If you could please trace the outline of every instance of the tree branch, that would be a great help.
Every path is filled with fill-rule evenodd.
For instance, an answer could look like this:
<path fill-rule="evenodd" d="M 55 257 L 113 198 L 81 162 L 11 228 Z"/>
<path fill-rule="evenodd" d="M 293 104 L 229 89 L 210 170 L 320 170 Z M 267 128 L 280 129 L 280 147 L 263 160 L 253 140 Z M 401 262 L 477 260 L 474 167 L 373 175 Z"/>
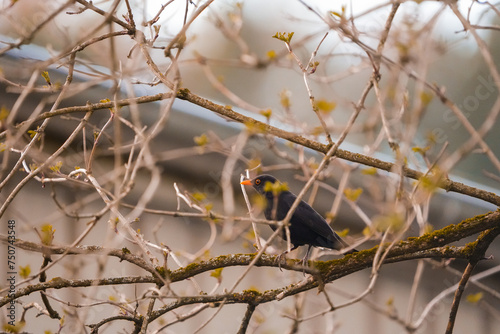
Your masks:
<path fill-rule="evenodd" d="M 18 248 L 33 252 L 37 252 L 41 253 L 48 252 L 53 255 L 66 253 L 68 255 L 76 255 L 80 254 L 93 255 L 106 255 L 119 258 L 120 260 L 129 262 L 151 273 L 155 271 L 154 267 L 142 258 L 133 254 L 127 248 L 118 249 L 106 248 L 99 246 L 80 246 L 76 247 L 58 246 L 49 246 L 19 239 L 16 239 L 15 246 Z M 4 243 L 8 243 L 8 238 L 5 234 L 0 234 L 0 241 Z"/>
<path fill-rule="evenodd" d="M 475 267 L 480 260 L 484 259 L 486 251 L 495 238 L 500 234 L 500 227 L 497 227 L 490 230 L 484 232 L 477 238 L 476 245 L 472 254 L 469 262 L 464 272 L 460 281 L 453 300 L 450 313 L 449 320 L 445 333 L 446 334 L 452 334 L 460 302 L 462 295 Z"/>
<path fill-rule="evenodd" d="M 307 138 L 292 132 L 289 132 L 259 121 L 255 119 L 236 112 L 230 108 L 215 103 L 192 93 L 187 89 L 180 89 L 177 94 L 177 98 L 188 101 L 192 103 L 214 112 L 226 118 L 260 129 L 264 132 L 324 154 L 327 154 L 331 146 Z M 443 179 L 438 184 L 439 187 L 447 191 L 455 192 L 483 200 L 490 203 L 500 206 L 500 197 L 494 193 L 490 192 L 447 179 Z M 389 172 L 393 172 L 398 170 L 396 164 L 388 162 L 365 155 L 344 150 L 338 148 L 334 156 L 342 159 L 372 167 Z M 402 172 L 404 176 L 417 180 L 423 176 L 423 173 L 412 169 L 402 165 Z"/>
<path fill-rule="evenodd" d="M 448 226 L 442 229 L 400 242 L 392 248 L 383 263 L 392 263 L 423 258 L 471 258 L 477 246 L 477 241 L 462 247 L 444 246 L 479 232 L 498 227 L 500 223 L 500 212 L 496 211 L 465 220 L 458 224 Z M 282 298 L 315 288 L 320 284 L 328 283 L 357 271 L 371 267 L 379 246 L 370 249 L 347 255 L 343 258 L 324 262 L 320 261 L 313 262 L 313 267 L 309 270 L 315 274 L 302 284 L 295 284 L 257 294 L 251 299 L 246 291 L 229 295 L 203 296 L 209 299 L 200 302 L 208 302 L 221 301 L 226 298 L 228 303 L 260 303 L 274 301 L 279 294 Z M 121 277 L 117 278 L 72 280 L 59 278 L 43 283 L 33 285 L 17 290 L 15 294 L 0 299 L 0 307 L 11 301 L 33 292 L 52 288 L 59 289 L 67 287 L 86 287 L 96 285 L 130 284 L 137 283 L 153 283 L 162 284 L 157 277 Z M 167 273 L 171 283 L 185 280 L 199 274 L 220 268 L 236 266 L 246 266 L 253 262 L 256 254 L 230 254 L 192 264 Z M 264 254 L 255 262 L 255 266 L 278 267 L 277 257 Z M 157 312 L 166 311 L 185 305 L 197 303 L 197 300 L 187 300 L 182 299 L 157 311 L 150 313 L 153 318 L 160 316 Z M 126 259 L 133 259 L 133 263 L 142 263 L 135 256 L 119 250 L 106 250 L 105 254 L 112 256 L 122 256 Z M 300 261 L 288 259 L 280 268 L 302 272 L 304 268 L 296 264 Z M 43 252 L 41 245 L 20 241 L 15 246 L 39 252 Z M 93 250 L 87 246 L 89 253 L 102 254 L 102 249 Z M 50 248 L 53 254 L 63 252 L 63 248 L 55 248 Z M 0 239 L 6 243 L 6 237 L 2 235 Z M 76 251 L 68 254 L 81 254 Z"/>
<path fill-rule="evenodd" d="M 237 333 L 240 334 L 245 334 L 247 331 L 248 326 L 250 322 L 250 320 L 256 308 L 257 307 L 253 304 L 248 304 L 247 309 L 246 311 L 240 327 Z"/>

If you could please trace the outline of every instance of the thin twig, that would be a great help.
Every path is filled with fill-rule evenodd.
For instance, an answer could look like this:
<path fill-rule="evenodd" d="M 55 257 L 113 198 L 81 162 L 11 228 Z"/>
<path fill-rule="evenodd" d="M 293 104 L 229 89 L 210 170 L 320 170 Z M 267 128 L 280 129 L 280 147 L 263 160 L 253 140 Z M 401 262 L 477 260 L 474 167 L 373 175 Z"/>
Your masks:
<path fill-rule="evenodd" d="M 456 290 L 454 298 L 452 304 L 448 324 L 446 329 L 445 334 L 452 334 L 461 298 L 465 289 L 467 283 L 471 278 L 472 272 L 480 260 L 484 259 L 485 253 L 488 248 L 493 241 L 500 233 L 500 226 L 491 230 L 484 232 L 478 237 L 477 244 L 471 256 L 471 258 L 464 272 Z"/>

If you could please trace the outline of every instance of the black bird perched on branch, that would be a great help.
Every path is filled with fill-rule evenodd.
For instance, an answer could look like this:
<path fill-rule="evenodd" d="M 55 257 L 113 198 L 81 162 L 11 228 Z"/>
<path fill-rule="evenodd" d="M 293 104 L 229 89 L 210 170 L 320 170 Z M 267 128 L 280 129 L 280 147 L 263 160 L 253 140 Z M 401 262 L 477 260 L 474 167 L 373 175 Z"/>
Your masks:
<path fill-rule="evenodd" d="M 348 244 L 339 237 L 332 229 L 322 216 L 313 209 L 310 205 L 303 201 L 301 201 L 289 221 L 290 241 L 293 246 L 292 250 L 303 245 L 308 245 L 308 249 L 302 262 L 305 266 L 306 262 L 311 247 L 321 247 L 338 250 L 348 247 Z M 251 185 L 262 195 L 266 198 L 267 204 L 264 212 L 266 219 L 279 221 L 284 219 L 289 211 L 297 196 L 291 192 L 273 176 L 269 175 L 260 175 L 251 180 L 242 181 L 241 184 L 246 185 Z M 286 240 L 286 230 L 283 228 L 282 238 Z M 348 254 L 357 252 L 357 250 L 353 249 L 345 253 Z M 281 261 L 281 257 L 289 251 L 285 251 L 279 256 L 278 261 Z M 271 225 L 272 230 L 276 230 L 277 226 Z"/>

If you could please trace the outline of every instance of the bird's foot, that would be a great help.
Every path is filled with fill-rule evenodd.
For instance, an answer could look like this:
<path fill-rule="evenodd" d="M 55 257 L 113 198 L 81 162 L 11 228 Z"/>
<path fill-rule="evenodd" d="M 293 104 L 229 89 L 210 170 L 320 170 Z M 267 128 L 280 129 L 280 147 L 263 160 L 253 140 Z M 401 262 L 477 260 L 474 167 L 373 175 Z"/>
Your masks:
<path fill-rule="evenodd" d="M 309 267 L 308 262 L 308 254 L 305 254 L 307 255 L 298 262 L 298 264 L 303 267 L 302 268 L 303 276 L 305 276 L 305 269 Z"/>
<path fill-rule="evenodd" d="M 277 256 L 276 261 L 278 265 L 279 270 L 282 271 L 281 264 L 283 260 L 284 257 L 285 259 L 285 264 L 286 262 L 286 255 L 288 252 L 286 251 L 282 253 Z"/>

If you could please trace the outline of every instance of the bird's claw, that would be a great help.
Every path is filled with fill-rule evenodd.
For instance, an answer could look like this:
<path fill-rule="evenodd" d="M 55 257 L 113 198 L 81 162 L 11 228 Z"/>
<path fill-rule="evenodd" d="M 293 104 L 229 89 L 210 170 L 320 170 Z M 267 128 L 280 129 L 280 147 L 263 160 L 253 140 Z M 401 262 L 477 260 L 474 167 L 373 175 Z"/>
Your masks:
<path fill-rule="evenodd" d="M 278 265 L 279 270 L 282 271 L 281 264 L 284 256 L 285 258 L 285 262 L 286 260 L 286 252 L 282 252 L 284 253 L 279 254 L 276 259 L 276 261 Z"/>
<path fill-rule="evenodd" d="M 305 269 L 309 267 L 308 264 L 308 262 L 305 257 L 298 262 L 298 263 L 301 267 L 302 265 L 302 271 L 304 277 L 305 275 Z"/>

